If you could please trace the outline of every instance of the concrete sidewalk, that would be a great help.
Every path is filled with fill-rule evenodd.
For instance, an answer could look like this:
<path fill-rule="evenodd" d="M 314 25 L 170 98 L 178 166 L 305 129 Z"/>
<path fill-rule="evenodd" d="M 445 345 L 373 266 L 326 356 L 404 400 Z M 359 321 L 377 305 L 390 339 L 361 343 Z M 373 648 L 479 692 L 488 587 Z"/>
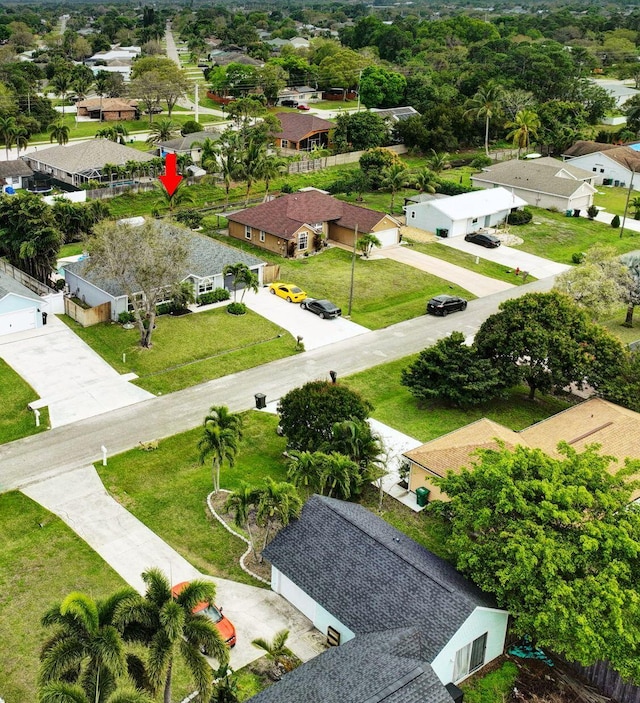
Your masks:
<path fill-rule="evenodd" d="M 396 245 L 377 250 L 372 258 L 387 258 L 434 275 L 462 287 L 478 297 L 482 297 L 513 288 L 512 284 L 480 274 L 470 270 L 450 263 L 436 257 L 429 256 L 406 246 Z"/>
<path fill-rule="evenodd" d="M 217 603 L 234 624 L 237 632 L 237 644 L 231 653 L 231 667 L 238 669 L 261 656 L 261 652 L 250 644 L 252 640 L 259 637 L 270 639 L 279 631 L 286 628 L 290 631 L 289 645 L 299 657 L 305 661 L 319 653 L 318 634 L 314 629 L 312 623 L 280 596 L 265 588 L 256 587 L 228 580 L 202 575 L 176 551 L 108 495 L 94 467 L 87 466 L 29 486 L 22 492 L 57 515 L 97 552 L 124 580 L 141 592 L 145 590 L 140 574 L 151 566 L 162 569 L 173 584 L 186 580 L 205 578 L 214 582 L 217 590 Z M 65 594 L 50 594 L 62 598 Z"/>

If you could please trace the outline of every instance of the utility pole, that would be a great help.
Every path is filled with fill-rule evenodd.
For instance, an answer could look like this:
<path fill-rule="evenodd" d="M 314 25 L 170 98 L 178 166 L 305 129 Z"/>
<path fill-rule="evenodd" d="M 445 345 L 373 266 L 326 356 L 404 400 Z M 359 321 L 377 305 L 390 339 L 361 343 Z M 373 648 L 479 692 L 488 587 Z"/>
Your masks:
<path fill-rule="evenodd" d="M 194 87 L 195 85 L 195 112 L 194 117 L 196 122 L 199 122 L 199 86 L 198 82 L 195 82 Z"/>
<path fill-rule="evenodd" d="M 357 103 L 357 110 L 359 113 L 360 109 L 360 85 L 362 74 L 362 69 L 360 69 L 359 74 L 357 92 L 358 92 Z"/>
<path fill-rule="evenodd" d="M 629 202 L 632 189 L 633 185 L 633 180 L 635 173 L 635 168 L 631 166 L 631 177 L 629 187 L 627 193 L 625 207 L 619 237 L 622 238 L 625 226 Z"/>
<path fill-rule="evenodd" d="M 352 310 L 352 306 L 354 286 L 354 275 L 356 255 L 358 234 L 358 226 L 356 222 L 354 234 L 352 257 L 351 268 L 350 291 L 349 298 L 348 311 L 347 318 L 350 319 Z"/>

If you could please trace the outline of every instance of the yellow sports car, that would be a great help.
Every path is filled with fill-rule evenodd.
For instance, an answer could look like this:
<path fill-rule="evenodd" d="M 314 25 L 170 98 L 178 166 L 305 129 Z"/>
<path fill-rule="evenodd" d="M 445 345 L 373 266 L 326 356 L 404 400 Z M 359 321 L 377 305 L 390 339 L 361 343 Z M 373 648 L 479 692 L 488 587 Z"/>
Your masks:
<path fill-rule="evenodd" d="M 298 303 L 305 299 L 307 296 L 306 292 L 301 289 L 296 285 L 289 283 L 276 282 L 271 284 L 269 288 L 270 293 L 278 296 L 292 303 Z"/>

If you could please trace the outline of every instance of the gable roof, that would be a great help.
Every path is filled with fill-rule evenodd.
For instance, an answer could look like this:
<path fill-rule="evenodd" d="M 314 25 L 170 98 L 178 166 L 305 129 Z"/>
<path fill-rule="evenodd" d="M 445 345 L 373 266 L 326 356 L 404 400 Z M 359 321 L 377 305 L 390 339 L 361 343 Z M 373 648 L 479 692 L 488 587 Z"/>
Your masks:
<path fill-rule="evenodd" d="M 383 213 L 350 204 L 315 190 L 285 195 L 268 202 L 228 215 L 228 220 L 253 227 L 289 240 L 301 226 L 330 221 L 354 230 L 357 223 L 360 234 L 370 232 L 384 218 L 389 216 Z"/>
<path fill-rule="evenodd" d="M 0 178 L 13 177 L 25 177 L 34 175 L 32 169 L 21 159 L 14 159 L 16 160 L 0 161 Z"/>
<path fill-rule="evenodd" d="M 445 198 L 408 206 L 408 208 L 431 208 L 437 210 L 454 221 L 474 217 L 478 218 L 504 210 L 521 207 L 527 204 L 523 199 L 502 187 L 483 189 Z"/>
<path fill-rule="evenodd" d="M 326 132 L 335 128 L 335 124 L 314 115 L 288 112 L 280 112 L 275 115 L 280 121 L 282 128 L 280 132 L 274 133 L 274 136 L 281 139 L 287 139 L 291 141 L 298 142 L 306 136 L 312 133 L 319 132 Z"/>
<path fill-rule="evenodd" d="M 630 147 L 625 146 L 584 141 L 578 141 L 563 154 L 563 157 L 575 158 L 589 154 L 598 153 L 602 153 L 604 157 L 608 157 L 623 167 L 636 172 L 640 171 L 640 153 Z"/>
<path fill-rule="evenodd" d="M 290 703 L 304 698 L 307 703 L 363 703 L 382 700 L 386 703 L 452 703 L 451 697 L 436 675 L 424 654 L 423 637 L 416 628 L 398 628 L 394 630 L 359 636 L 340 646 L 332 648 L 285 675 L 282 679 L 251 699 L 252 703 Z"/>
<path fill-rule="evenodd" d="M 128 161 L 148 161 L 154 159 L 154 155 L 102 138 L 65 145 L 56 146 L 29 154 L 24 158 L 34 164 L 38 163 L 70 173 L 80 173 L 94 169 L 102 169 L 105 164 L 123 165 Z"/>
<path fill-rule="evenodd" d="M 618 148 L 618 145 L 597 142 L 586 140 L 578 140 L 561 155 L 571 157 L 575 157 L 593 153 L 602 152 Z"/>
<path fill-rule="evenodd" d="M 220 138 L 220 133 L 217 131 L 199 131 L 175 138 L 167 141 L 159 142 L 158 146 L 167 149 L 173 149 L 177 151 L 190 150 L 196 142 L 202 143 L 206 138 L 216 141 Z"/>
<path fill-rule="evenodd" d="M 42 302 L 41 297 L 19 282 L 12 277 L 0 270 L 0 301 L 8 295 L 12 294 L 38 301 L 38 303 Z"/>
<path fill-rule="evenodd" d="M 595 187 L 585 183 L 582 179 L 592 178 L 593 174 L 585 170 L 557 160 L 544 158 L 530 161 L 513 160 L 500 163 L 484 168 L 482 172 L 471 177 L 472 181 L 497 184 L 507 188 L 517 188 L 530 191 L 555 195 L 570 196 L 584 186 L 596 193 Z"/>
<path fill-rule="evenodd" d="M 403 627 L 417 627 L 424 640 L 424 656 L 431 662 L 477 607 L 496 608 L 494 601 L 460 575 L 453 566 L 424 548 L 362 506 L 314 494 L 306 503 L 299 519 L 291 523 L 274 538 L 263 553 L 273 566 L 294 582 L 306 593 L 356 634 L 356 639 L 363 634 Z"/>
<path fill-rule="evenodd" d="M 166 236 L 183 236 L 188 235 L 188 244 L 189 248 L 187 264 L 180 274 L 180 281 L 191 275 L 200 278 L 221 274 L 226 264 L 244 263 L 250 268 L 258 266 L 264 263 L 256 257 L 241 250 L 226 245 L 203 235 L 191 232 L 183 228 L 165 223 L 157 223 L 157 226 L 162 228 Z M 65 265 L 65 269 L 70 271 L 114 297 L 123 296 L 125 292 L 119 282 L 102 276 L 98 270 L 88 270 L 90 259 L 85 259 Z"/>
<path fill-rule="evenodd" d="M 89 110 L 101 109 L 104 113 L 106 111 L 117 110 L 124 111 L 137 109 L 138 101 L 136 100 L 129 100 L 122 98 L 112 98 L 105 97 L 101 98 L 92 98 L 77 102 L 76 106 L 80 108 L 85 108 Z"/>

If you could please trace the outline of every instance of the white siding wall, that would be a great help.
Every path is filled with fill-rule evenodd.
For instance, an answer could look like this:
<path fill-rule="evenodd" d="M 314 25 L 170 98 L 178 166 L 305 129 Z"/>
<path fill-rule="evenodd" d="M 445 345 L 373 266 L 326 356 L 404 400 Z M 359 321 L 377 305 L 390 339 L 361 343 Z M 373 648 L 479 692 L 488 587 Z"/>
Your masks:
<path fill-rule="evenodd" d="M 341 644 L 354 638 L 355 634 L 320 605 L 276 568 L 272 566 L 271 587 L 277 593 L 281 595 L 308 618 L 320 632 L 326 634 L 329 626 L 339 631 Z"/>
<path fill-rule="evenodd" d="M 41 310 L 47 307 L 45 305 L 41 305 L 38 301 L 12 293 L 8 293 L 0 302 L 0 335 L 8 334 L 22 331 L 37 328 L 42 326 L 42 319 Z"/>
<path fill-rule="evenodd" d="M 406 206 L 406 224 L 410 226 L 430 232 L 435 233 L 436 229 L 445 228 L 450 230 L 449 236 L 453 236 L 451 231 L 452 227 L 452 223 L 450 219 L 439 211 L 431 207 L 429 202 Z"/>
<path fill-rule="evenodd" d="M 64 276 L 71 295 L 77 297 L 88 305 L 94 307 L 106 302 L 111 302 L 111 318 L 116 321 L 120 312 L 128 311 L 127 296 L 114 297 L 110 295 L 96 286 L 77 276 L 72 272 L 64 269 Z"/>
<path fill-rule="evenodd" d="M 631 171 L 609 158 L 605 156 L 605 153 L 594 153 L 574 158 L 567 159 L 567 163 L 593 173 L 594 179 L 594 185 L 601 185 L 604 178 L 609 178 L 623 182 L 628 186 L 630 181 L 631 175 Z M 633 190 L 640 190 L 640 178 L 634 177 Z"/>
<path fill-rule="evenodd" d="M 447 684 L 453 680 L 453 672 L 456 652 L 482 635 L 488 632 L 485 659 L 485 664 L 502 654 L 504 647 L 508 617 L 508 612 L 478 607 L 467 619 L 432 663 L 433 668 L 443 684 Z"/>

